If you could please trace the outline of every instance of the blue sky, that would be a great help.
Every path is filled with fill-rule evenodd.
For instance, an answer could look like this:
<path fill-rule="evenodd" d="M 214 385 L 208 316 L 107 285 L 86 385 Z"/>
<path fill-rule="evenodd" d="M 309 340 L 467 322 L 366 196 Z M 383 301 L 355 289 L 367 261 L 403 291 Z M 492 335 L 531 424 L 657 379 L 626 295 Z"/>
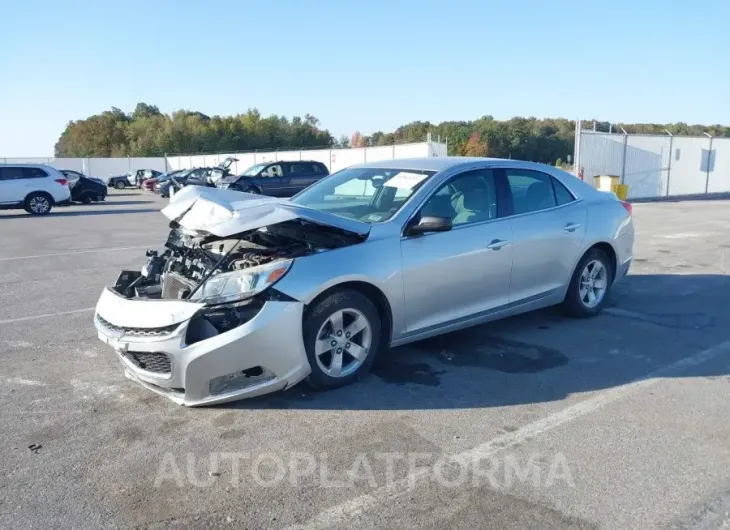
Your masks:
<path fill-rule="evenodd" d="M 601 118 L 608 121 L 649 122 L 730 123 L 730 0 L 524 0 L 490 1 L 400 0 L 355 2 L 306 0 L 159 0 L 111 2 L 72 0 L 0 0 L 0 156 L 50 156 L 57 138 L 69 120 L 83 118 L 115 106 L 130 113 L 139 100 L 158 106 L 164 113 L 183 108 L 214 114 L 234 114 L 256 106 L 263 114 L 314 115 L 335 135 L 387 131 L 412 120 L 466 120 L 489 114 L 500 120 L 516 116 Z"/>

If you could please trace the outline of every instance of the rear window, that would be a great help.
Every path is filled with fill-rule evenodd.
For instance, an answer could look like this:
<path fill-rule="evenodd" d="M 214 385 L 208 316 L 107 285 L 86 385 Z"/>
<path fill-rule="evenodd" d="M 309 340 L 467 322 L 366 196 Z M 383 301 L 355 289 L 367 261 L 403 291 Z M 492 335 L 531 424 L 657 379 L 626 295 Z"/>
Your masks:
<path fill-rule="evenodd" d="M 26 167 L 21 167 L 7 166 L 5 167 L 0 167 L 0 180 L 18 180 L 23 179 L 44 178 L 49 176 L 42 168 Z"/>
<path fill-rule="evenodd" d="M 569 190 L 561 183 L 557 179 L 553 178 L 552 180 L 556 198 L 558 206 L 574 201 L 575 199 Z"/>

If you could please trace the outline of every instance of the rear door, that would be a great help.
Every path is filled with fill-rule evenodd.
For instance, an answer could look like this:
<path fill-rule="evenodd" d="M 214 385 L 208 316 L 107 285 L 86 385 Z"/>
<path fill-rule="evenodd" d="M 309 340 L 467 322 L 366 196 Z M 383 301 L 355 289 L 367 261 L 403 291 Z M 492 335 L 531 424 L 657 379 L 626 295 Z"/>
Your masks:
<path fill-rule="evenodd" d="M 587 211 L 583 201 L 576 200 L 566 188 L 550 175 L 539 171 L 516 168 L 503 168 L 503 175 L 506 179 L 513 236 L 512 252 L 513 260 L 510 302 L 516 303 L 527 302 L 548 296 L 563 288 L 569 283 L 585 234 L 587 218 Z"/>
<path fill-rule="evenodd" d="M 23 200 L 24 196 L 21 178 L 22 176 L 22 168 L 10 166 L 0 167 L 0 204 L 14 204 L 19 203 Z"/>
<path fill-rule="evenodd" d="M 284 164 L 289 172 L 290 184 L 290 193 L 293 195 L 304 189 L 318 180 L 317 174 L 318 174 L 319 167 L 310 162 L 292 162 Z"/>

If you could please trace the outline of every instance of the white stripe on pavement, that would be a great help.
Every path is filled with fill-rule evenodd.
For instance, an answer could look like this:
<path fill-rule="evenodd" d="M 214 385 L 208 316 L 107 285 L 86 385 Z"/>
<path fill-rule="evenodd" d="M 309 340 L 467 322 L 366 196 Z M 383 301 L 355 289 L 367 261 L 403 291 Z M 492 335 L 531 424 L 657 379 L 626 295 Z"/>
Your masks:
<path fill-rule="evenodd" d="M 96 310 L 95 307 L 90 307 L 86 308 L 61 312 L 45 314 L 22 317 L 11 319 L 0 320 L 0 324 L 7 324 L 20 322 L 44 318 L 82 313 Z"/>
<path fill-rule="evenodd" d="M 671 364 L 626 384 L 611 389 L 524 426 L 513 432 L 501 435 L 469 450 L 450 456 L 456 463 L 475 462 L 492 457 L 497 453 L 538 436 L 586 415 L 633 393 L 658 383 L 660 378 L 676 374 L 730 352 L 730 340 Z M 290 527 L 299 529 L 346 528 L 350 519 L 360 516 L 363 512 L 389 500 L 412 493 L 413 486 L 430 476 L 430 469 L 422 468 L 407 477 L 378 488 L 372 491 L 323 511 L 303 525 L 294 525 Z"/>
<path fill-rule="evenodd" d="M 0 258 L 0 261 L 8 261 L 39 258 L 50 257 L 54 257 L 93 253 L 112 252 L 139 249 L 147 249 L 153 247 L 159 246 L 159 243 L 147 244 L 149 245 L 123 247 L 103 248 L 83 250 L 51 254 L 45 254 L 25 256 Z"/>

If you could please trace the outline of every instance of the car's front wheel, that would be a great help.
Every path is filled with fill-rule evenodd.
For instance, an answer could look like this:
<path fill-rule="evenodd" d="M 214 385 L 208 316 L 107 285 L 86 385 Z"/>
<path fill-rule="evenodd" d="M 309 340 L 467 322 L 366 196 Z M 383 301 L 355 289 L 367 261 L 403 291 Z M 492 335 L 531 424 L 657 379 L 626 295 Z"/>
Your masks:
<path fill-rule="evenodd" d="M 256 194 L 261 194 L 261 191 L 257 188 L 254 186 L 250 186 L 243 190 L 245 193 Z"/>
<path fill-rule="evenodd" d="M 564 302 L 564 306 L 568 314 L 575 317 L 582 318 L 590 317 L 599 313 L 609 298 L 613 281 L 613 273 L 611 261 L 603 250 L 595 248 L 585 254 L 576 267 Z"/>
<path fill-rule="evenodd" d="M 126 185 L 124 182 L 124 181 L 119 180 L 115 182 L 114 187 L 119 190 L 125 189 Z"/>
<path fill-rule="evenodd" d="M 47 193 L 36 192 L 29 195 L 25 200 L 24 209 L 29 213 L 36 215 L 44 215 L 50 212 L 52 208 L 53 202 L 51 198 Z"/>
<path fill-rule="evenodd" d="M 352 289 L 333 292 L 306 312 L 303 328 L 303 335 L 305 348 L 311 369 L 308 381 L 312 386 L 323 389 L 337 388 L 349 384 L 362 374 L 369 370 L 378 352 L 381 342 L 381 319 L 375 306 L 366 296 Z"/>

